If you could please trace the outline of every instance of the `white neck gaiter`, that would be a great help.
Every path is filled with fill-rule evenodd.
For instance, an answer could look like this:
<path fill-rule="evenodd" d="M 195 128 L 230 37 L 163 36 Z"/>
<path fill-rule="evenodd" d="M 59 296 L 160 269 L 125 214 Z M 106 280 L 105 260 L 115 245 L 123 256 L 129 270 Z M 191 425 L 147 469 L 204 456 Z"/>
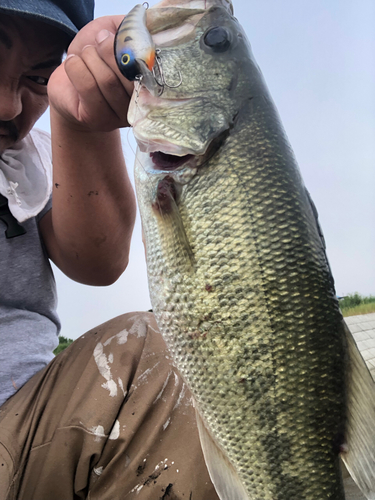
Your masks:
<path fill-rule="evenodd" d="M 52 165 L 50 135 L 38 129 L 34 129 L 21 141 L 10 149 L 4 151 L 0 158 L 0 193 L 7 198 L 10 211 L 19 222 L 23 222 L 32 217 L 35 217 L 45 206 L 51 194 L 52 188 Z"/>

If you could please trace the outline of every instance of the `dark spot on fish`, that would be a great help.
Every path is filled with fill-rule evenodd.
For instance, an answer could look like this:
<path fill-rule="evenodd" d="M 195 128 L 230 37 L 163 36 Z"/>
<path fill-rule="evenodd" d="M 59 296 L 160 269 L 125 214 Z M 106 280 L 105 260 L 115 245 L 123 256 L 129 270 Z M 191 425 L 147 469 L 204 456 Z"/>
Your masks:
<path fill-rule="evenodd" d="M 192 331 L 194 332 L 189 332 L 188 335 L 190 339 L 194 339 L 198 338 L 202 336 L 206 336 L 207 333 L 203 334 L 199 331 Z"/>
<path fill-rule="evenodd" d="M 142 463 L 144 464 L 139 465 L 136 472 L 136 475 L 139 476 L 143 474 L 146 466 L 146 463 Z"/>
<path fill-rule="evenodd" d="M 88 196 L 94 195 L 97 196 L 99 194 L 98 191 L 90 191 L 88 194 Z"/>
<path fill-rule="evenodd" d="M 212 285 L 206 284 L 205 288 L 207 292 L 212 292 L 213 288 Z"/>
<path fill-rule="evenodd" d="M 159 181 L 156 192 L 156 197 L 154 203 L 152 204 L 152 208 L 162 214 L 168 213 L 172 211 L 173 204 L 174 204 L 177 198 L 177 191 L 175 183 L 172 177 L 168 176 L 163 179 Z"/>
<path fill-rule="evenodd" d="M 59 188 L 60 184 L 56 183 L 55 182 L 55 187 L 58 188 Z"/>
<path fill-rule="evenodd" d="M 132 414 L 134 417 L 135 413 L 135 412 L 133 412 Z"/>

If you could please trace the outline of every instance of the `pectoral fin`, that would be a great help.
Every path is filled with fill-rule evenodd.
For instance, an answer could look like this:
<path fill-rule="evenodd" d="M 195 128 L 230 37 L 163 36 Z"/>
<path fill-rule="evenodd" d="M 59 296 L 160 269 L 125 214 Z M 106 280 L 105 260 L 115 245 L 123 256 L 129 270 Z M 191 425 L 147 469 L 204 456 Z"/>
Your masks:
<path fill-rule="evenodd" d="M 187 269 L 193 269 L 195 262 L 194 255 L 189 242 L 180 213 L 177 202 L 178 194 L 178 188 L 172 177 L 167 176 L 159 181 L 153 202 L 153 208 L 159 219 L 160 225 L 159 227 L 160 233 L 164 239 L 169 240 L 170 247 L 174 249 L 174 255 L 180 259 L 180 265 L 184 264 Z"/>
<path fill-rule="evenodd" d="M 227 458 L 215 442 L 211 436 L 197 410 L 196 413 L 197 422 L 201 445 L 209 474 L 220 500 L 251 500 L 239 478 L 234 468 Z"/>
<path fill-rule="evenodd" d="M 348 416 L 346 436 L 346 442 L 348 451 L 341 454 L 342 459 L 351 476 L 367 499 L 371 500 L 375 500 L 375 384 L 363 358 L 360 353 L 353 337 L 345 323 L 344 326 L 348 345 L 349 357 L 348 398 Z"/>

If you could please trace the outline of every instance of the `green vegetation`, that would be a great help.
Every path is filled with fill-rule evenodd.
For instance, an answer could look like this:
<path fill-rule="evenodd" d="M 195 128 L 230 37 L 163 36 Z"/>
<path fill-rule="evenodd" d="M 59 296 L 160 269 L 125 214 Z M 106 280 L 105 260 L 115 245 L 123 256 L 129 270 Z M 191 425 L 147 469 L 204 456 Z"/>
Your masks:
<path fill-rule="evenodd" d="M 375 297 L 371 296 L 365 297 L 356 292 L 354 294 L 350 294 L 339 300 L 339 304 L 344 317 L 371 313 L 375 312 Z"/>
<path fill-rule="evenodd" d="M 63 351 L 66 348 L 74 341 L 71 339 L 69 339 L 63 336 L 59 336 L 59 344 L 55 350 L 52 352 L 56 355 Z"/>

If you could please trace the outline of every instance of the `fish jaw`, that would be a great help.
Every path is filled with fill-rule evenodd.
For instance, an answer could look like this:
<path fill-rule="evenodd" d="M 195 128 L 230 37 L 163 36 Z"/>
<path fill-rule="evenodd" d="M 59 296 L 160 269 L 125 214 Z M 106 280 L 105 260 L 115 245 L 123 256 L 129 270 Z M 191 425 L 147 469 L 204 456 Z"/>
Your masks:
<path fill-rule="evenodd" d="M 128 115 L 128 119 L 133 128 L 135 138 L 141 151 L 150 153 L 157 151 L 177 156 L 194 155 L 204 155 L 213 141 L 232 125 L 233 119 L 232 115 L 223 108 L 212 106 L 210 102 L 201 97 L 182 99 L 166 99 L 153 96 L 146 88 L 141 87 L 138 94 L 134 93 L 132 97 Z M 193 120 L 194 114 L 191 115 L 192 120 L 181 129 L 178 124 L 179 118 L 183 114 L 186 121 L 186 110 L 204 108 L 209 108 L 203 120 Z M 176 116 L 176 123 L 171 118 L 172 114 Z"/>

